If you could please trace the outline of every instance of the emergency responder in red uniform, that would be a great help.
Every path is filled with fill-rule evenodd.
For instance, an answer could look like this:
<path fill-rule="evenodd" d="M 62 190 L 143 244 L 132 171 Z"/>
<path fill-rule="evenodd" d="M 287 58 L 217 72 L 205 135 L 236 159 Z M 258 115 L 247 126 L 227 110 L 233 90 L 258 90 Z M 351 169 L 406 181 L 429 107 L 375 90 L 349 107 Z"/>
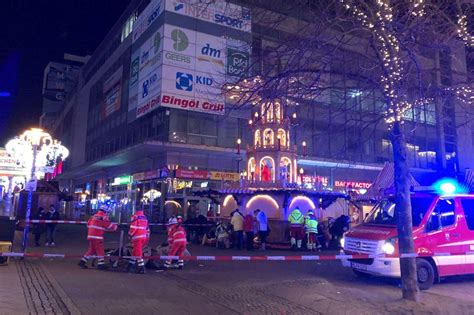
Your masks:
<path fill-rule="evenodd" d="M 110 222 L 108 215 L 110 209 L 108 206 L 104 205 L 98 212 L 89 219 L 87 224 L 88 232 L 87 240 L 89 241 L 89 248 L 80 261 L 78 265 L 85 270 L 87 267 L 87 263 L 90 256 L 97 256 L 98 260 L 98 269 L 106 269 L 104 258 L 105 255 L 104 250 L 104 240 L 103 236 L 105 231 L 116 231 L 118 226 L 114 223 Z"/>
<path fill-rule="evenodd" d="M 299 207 L 296 207 L 289 216 L 288 220 L 290 224 L 290 228 L 291 246 L 293 250 L 297 249 L 301 249 L 304 232 L 303 228 L 304 226 L 304 217 L 300 210 L 299 211 Z"/>
<path fill-rule="evenodd" d="M 127 268 L 127 272 L 131 271 L 136 264 L 138 268 L 137 272 L 141 274 L 145 274 L 145 267 L 143 257 L 143 247 L 148 243 L 149 235 L 149 227 L 147 218 L 144 214 L 143 210 L 137 210 L 135 214 L 132 216 L 128 235 L 131 239 L 133 248 L 132 252 L 132 256 L 134 256 L 134 259 L 130 260 Z"/>
<path fill-rule="evenodd" d="M 186 233 L 184 229 L 181 225 L 176 218 L 170 218 L 168 225 L 169 225 L 168 230 L 168 241 L 170 248 L 168 255 L 171 256 L 182 256 L 186 249 L 187 241 L 186 237 Z M 172 260 L 165 261 L 164 268 L 167 269 L 172 267 L 176 267 L 176 265 L 172 264 Z M 184 261 L 179 258 L 177 266 L 180 269 L 182 269 L 184 265 Z"/>

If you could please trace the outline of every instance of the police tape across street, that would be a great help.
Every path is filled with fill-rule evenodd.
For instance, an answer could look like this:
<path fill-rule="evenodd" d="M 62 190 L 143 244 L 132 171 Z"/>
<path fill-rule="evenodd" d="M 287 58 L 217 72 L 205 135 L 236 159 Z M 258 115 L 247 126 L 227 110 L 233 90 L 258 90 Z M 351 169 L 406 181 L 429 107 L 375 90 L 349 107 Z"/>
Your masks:
<path fill-rule="evenodd" d="M 74 224 L 83 225 L 87 224 L 87 221 L 75 220 L 43 220 L 32 219 L 28 220 L 20 220 L 20 221 L 33 224 Z M 188 224 L 184 223 L 181 225 L 186 226 L 212 226 L 214 225 L 209 223 L 207 224 Z M 152 226 L 165 226 L 169 224 L 165 223 L 150 223 L 147 225 Z M 130 225 L 130 223 L 116 223 L 114 224 L 123 225 Z"/>
<path fill-rule="evenodd" d="M 173 255 L 143 256 L 144 259 L 151 260 L 172 260 L 201 261 L 335 261 L 345 259 L 368 259 L 383 258 L 387 257 L 392 258 L 432 257 L 435 256 L 449 256 L 474 255 L 474 252 L 466 252 L 462 253 L 446 253 L 424 254 L 410 253 L 398 255 L 390 255 L 382 254 L 376 255 L 362 254 L 344 255 L 346 254 L 332 255 L 260 255 L 251 256 L 237 255 L 217 255 L 179 256 Z M 75 254 L 28 253 L 12 252 L 1 252 L 0 256 L 4 257 L 21 258 L 77 259 L 84 256 Z M 137 256 L 105 256 L 122 259 L 137 259 Z M 92 255 L 87 257 L 91 259 L 97 258 L 98 259 L 104 257 Z"/>

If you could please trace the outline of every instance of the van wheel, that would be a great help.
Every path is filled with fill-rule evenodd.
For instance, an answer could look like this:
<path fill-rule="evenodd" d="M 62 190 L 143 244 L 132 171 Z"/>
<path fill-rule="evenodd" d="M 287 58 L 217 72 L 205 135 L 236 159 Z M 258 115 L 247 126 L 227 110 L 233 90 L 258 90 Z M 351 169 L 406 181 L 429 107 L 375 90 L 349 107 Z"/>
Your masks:
<path fill-rule="evenodd" d="M 356 275 L 361 278 L 370 278 L 371 276 L 370 274 L 362 272 L 356 269 L 352 269 L 355 275 Z"/>
<path fill-rule="evenodd" d="M 420 290 L 427 290 L 433 286 L 435 278 L 435 272 L 433 267 L 427 260 L 421 259 L 417 259 L 416 261 L 417 273 L 417 279 Z"/>

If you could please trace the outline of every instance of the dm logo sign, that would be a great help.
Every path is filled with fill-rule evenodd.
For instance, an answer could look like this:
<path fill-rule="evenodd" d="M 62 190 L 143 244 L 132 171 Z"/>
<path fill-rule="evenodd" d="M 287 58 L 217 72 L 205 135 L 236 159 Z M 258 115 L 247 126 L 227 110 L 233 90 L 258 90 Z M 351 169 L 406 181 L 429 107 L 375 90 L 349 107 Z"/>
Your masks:
<path fill-rule="evenodd" d="M 187 73 L 177 72 L 176 75 L 176 89 L 181 90 L 187 91 L 191 92 L 193 89 L 193 75 Z"/>
<path fill-rule="evenodd" d="M 249 64 L 249 53 L 240 51 L 229 48 L 228 50 L 227 63 L 227 73 L 228 75 L 237 76 L 241 76 L 247 73 L 248 68 Z"/>

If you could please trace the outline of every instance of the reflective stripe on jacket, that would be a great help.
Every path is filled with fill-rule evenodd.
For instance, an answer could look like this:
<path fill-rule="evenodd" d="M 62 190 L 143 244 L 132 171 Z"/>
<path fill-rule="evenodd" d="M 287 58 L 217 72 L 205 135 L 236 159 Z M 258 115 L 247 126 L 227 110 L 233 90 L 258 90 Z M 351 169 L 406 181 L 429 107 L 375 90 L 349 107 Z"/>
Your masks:
<path fill-rule="evenodd" d="M 132 219 L 129 230 L 129 236 L 133 239 L 131 240 L 147 238 L 149 237 L 149 230 L 148 221 L 146 217 L 141 213 L 139 213 L 132 216 Z"/>
<path fill-rule="evenodd" d="M 318 228 L 317 230 L 318 224 L 318 223 L 316 219 L 311 217 L 308 217 L 305 223 L 306 232 L 309 233 L 318 233 Z"/>
<path fill-rule="evenodd" d="M 183 227 L 181 226 L 177 226 L 175 227 L 171 227 L 168 232 L 168 242 L 171 246 L 171 244 L 182 243 L 187 244 L 186 233 Z"/>
<path fill-rule="evenodd" d="M 288 222 L 289 220 L 291 226 L 297 226 L 299 227 L 303 225 L 304 223 L 304 218 L 302 214 L 299 209 L 294 209 L 290 215 L 288 219 Z"/>
<path fill-rule="evenodd" d="M 102 212 L 99 212 L 89 219 L 87 225 L 88 229 L 88 233 L 87 240 L 103 240 L 103 236 L 105 231 L 111 231 L 116 228 L 116 224 L 110 222 L 106 215 Z"/>

